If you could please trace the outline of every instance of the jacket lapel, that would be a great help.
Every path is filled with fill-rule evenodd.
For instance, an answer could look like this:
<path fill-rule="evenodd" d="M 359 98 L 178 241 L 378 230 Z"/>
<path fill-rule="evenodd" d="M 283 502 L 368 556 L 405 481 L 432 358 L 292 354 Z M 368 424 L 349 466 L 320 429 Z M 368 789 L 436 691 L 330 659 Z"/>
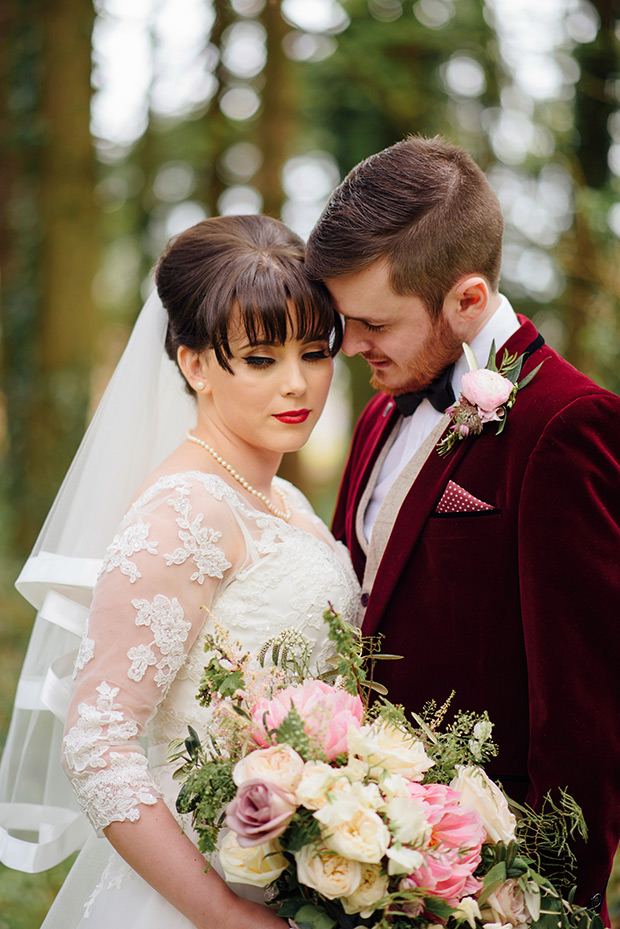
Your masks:
<path fill-rule="evenodd" d="M 447 456 L 442 457 L 433 449 L 412 486 L 400 509 L 387 545 L 383 554 L 375 582 L 372 589 L 363 623 L 363 634 L 372 635 L 376 632 L 394 589 L 426 523 L 431 512 L 437 504 L 452 474 L 476 441 L 475 437 L 469 440 L 460 441 Z M 511 354 L 525 352 L 538 336 L 537 330 L 527 318 L 518 316 L 521 326 L 497 353 L 496 357 L 498 366 L 506 350 Z M 537 364 L 528 357 L 522 372 L 526 373 Z"/>
<path fill-rule="evenodd" d="M 359 577 L 363 576 L 366 557 L 359 544 L 356 531 L 356 515 L 365 489 L 372 473 L 374 466 L 384 444 L 387 440 L 400 414 L 397 410 L 392 399 L 382 395 L 381 412 L 377 414 L 369 434 L 364 440 L 364 449 L 366 453 L 359 469 L 352 477 L 352 492 L 348 502 L 347 515 L 347 538 L 351 556 L 356 571 Z"/>
<path fill-rule="evenodd" d="M 393 591 L 412 550 L 415 546 L 431 512 L 438 502 L 451 475 L 471 447 L 471 443 L 464 441 L 458 444 L 449 455 L 442 457 L 433 449 L 415 481 L 400 510 L 382 558 L 376 580 L 372 589 L 363 625 L 363 635 L 371 635 L 375 633 Z"/>

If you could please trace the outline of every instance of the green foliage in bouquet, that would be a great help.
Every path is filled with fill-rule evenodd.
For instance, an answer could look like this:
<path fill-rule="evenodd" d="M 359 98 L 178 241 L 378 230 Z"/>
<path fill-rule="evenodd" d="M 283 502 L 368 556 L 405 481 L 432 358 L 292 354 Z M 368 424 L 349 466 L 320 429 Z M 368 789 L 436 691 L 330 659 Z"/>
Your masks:
<path fill-rule="evenodd" d="M 235 763 L 231 757 L 219 757 L 215 754 L 206 752 L 195 730 L 189 725 L 189 736 L 183 740 L 176 740 L 169 745 L 168 762 L 183 760 L 184 764 L 174 772 L 173 778 L 184 781 L 176 801 L 177 811 L 182 814 L 191 813 L 194 825 L 199 835 L 199 850 L 204 854 L 210 854 L 216 850 L 218 836 L 224 820 L 224 806 L 234 798 L 236 788 L 232 779 L 232 769 Z"/>
<path fill-rule="evenodd" d="M 570 843 L 575 836 L 587 836 L 580 808 L 565 790 L 555 803 L 548 795 L 539 811 L 510 802 L 482 769 L 497 753 L 489 714 L 452 710 L 453 692 L 441 706 L 429 701 L 419 713 L 410 713 L 386 699 L 386 690 L 374 681 L 375 662 L 400 657 L 380 653 L 380 638 L 365 638 L 330 608 L 323 616 L 335 652 L 328 671 L 311 668 L 311 643 L 298 631 L 285 630 L 265 643 L 257 656 L 248 655 L 218 624 L 204 645 L 207 656 L 197 700 L 210 710 L 212 723 L 203 743 L 192 728 L 188 737 L 172 744 L 169 759 L 183 763 L 174 776 L 183 782 L 177 801 L 178 812 L 191 814 L 202 853 L 214 852 L 229 809 L 247 811 L 247 790 L 280 791 L 279 811 L 282 807 L 282 783 L 245 770 L 248 760 L 283 749 L 298 767 L 281 827 L 264 838 L 241 843 L 243 824 L 228 827 L 220 852 L 225 870 L 224 845 L 232 836 L 234 878 L 266 887 L 266 899 L 278 907 L 279 916 L 292 919 L 300 929 L 428 929 L 440 923 L 448 929 L 481 929 L 485 923 L 503 923 L 507 896 L 518 898 L 519 924 L 532 929 L 604 929 L 600 917 L 574 904 L 575 859 Z M 456 803 L 469 791 L 482 798 L 476 825 L 466 824 L 471 841 L 450 846 L 450 837 L 427 823 L 415 838 L 407 838 L 399 829 L 415 829 L 406 806 L 421 797 L 436 816 L 454 816 Z M 327 892 L 317 874 L 336 860 L 375 870 L 372 900 L 361 901 L 357 891 Z M 338 844 L 361 809 L 389 839 L 377 858 L 354 857 Z M 457 892 L 451 894 L 420 876 L 433 856 L 448 854 L 449 869 L 467 868 L 470 851 L 475 857 Z M 243 855 L 248 846 L 266 849 L 258 871 L 244 872 Z M 335 721 L 355 704 L 357 715 L 344 729 L 342 745 Z M 305 794 L 299 786 L 302 769 L 313 786 Z M 418 855 L 417 864 L 400 864 L 408 855 Z"/>

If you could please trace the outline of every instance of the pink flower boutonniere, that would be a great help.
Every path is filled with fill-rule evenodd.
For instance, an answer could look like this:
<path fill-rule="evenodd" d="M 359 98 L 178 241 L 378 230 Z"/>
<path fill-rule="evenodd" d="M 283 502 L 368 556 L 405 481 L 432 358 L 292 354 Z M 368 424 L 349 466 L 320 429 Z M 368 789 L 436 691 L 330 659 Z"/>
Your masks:
<path fill-rule="evenodd" d="M 480 434 L 485 423 L 496 421 L 500 423 L 495 434 L 499 435 L 505 427 L 507 412 L 515 403 L 518 391 L 528 385 L 540 369 L 542 363 L 520 381 L 518 380 L 524 360 L 524 355 L 511 355 L 505 350 L 499 369 L 495 361 L 496 349 L 493 341 L 486 367 L 481 369 L 475 355 L 467 343 L 462 343 L 470 371 L 462 376 L 460 400 L 446 411 L 451 415 L 451 424 L 449 433 L 436 445 L 439 456 L 447 455 L 457 442 L 471 435 Z"/>

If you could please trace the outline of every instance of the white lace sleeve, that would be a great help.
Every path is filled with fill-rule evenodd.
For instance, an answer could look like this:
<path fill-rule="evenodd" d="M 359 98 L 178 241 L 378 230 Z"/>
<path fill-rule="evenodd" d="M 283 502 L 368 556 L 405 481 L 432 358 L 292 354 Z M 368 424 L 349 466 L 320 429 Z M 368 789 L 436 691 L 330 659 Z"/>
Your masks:
<path fill-rule="evenodd" d="M 209 606 L 219 589 L 232 577 L 245 556 L 245 545 L 238 525 L 229 507 L 200 481 L 174 477 L 161 479 L 132 506 L 107 552 L 95 591 L 89 620 L 76 661 L 75 684 L 67 719 L 63 762 L 81 806 L 99 834 L 109 822 L 139 819 L 139 804 L 154 804 L 159 795 L 147 767 L 147 761 L 139 740 L 183 662 L 206 617 L 202 606 Z"/>

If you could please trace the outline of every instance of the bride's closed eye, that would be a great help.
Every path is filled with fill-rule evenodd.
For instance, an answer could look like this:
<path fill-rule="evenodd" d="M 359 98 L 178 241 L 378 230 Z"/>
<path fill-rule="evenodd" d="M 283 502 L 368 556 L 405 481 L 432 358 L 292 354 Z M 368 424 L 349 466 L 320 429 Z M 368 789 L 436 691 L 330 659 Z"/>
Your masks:
<path fill-rule="evenodd" d="M 312 362 L 322 360 L 331 357 L 328 348 L 323 349 L 317 349 L 309 352 L 305 352 L 303 356 L 304 360 Z"/>
<path fill-rule="evenodd" d="M 275 363 L 275 359 L 269 357 L 259 356 L 254 355 L 252 356 L 248 356 L 243 359 L 246 364 L 252 367 L 259 368 L 265 368 L 269 367 Z"/>

